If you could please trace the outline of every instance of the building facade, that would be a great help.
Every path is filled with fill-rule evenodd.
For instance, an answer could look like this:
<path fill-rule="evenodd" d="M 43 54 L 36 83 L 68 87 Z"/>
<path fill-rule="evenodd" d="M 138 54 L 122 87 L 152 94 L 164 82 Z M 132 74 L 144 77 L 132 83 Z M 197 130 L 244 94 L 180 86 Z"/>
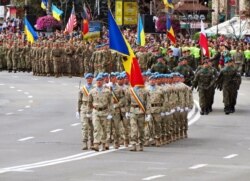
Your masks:
<path fill-rule="evenodd" d="M 212 14 L 212 25 L 215 25 L 222 22 L 230 19 L 235 16 L 237 16 L 241 13 L 240 12 L 245 10 L 246 9 L 247 1 L 249 0 L 212 0 L 212 8 L 214 11 Z"/>

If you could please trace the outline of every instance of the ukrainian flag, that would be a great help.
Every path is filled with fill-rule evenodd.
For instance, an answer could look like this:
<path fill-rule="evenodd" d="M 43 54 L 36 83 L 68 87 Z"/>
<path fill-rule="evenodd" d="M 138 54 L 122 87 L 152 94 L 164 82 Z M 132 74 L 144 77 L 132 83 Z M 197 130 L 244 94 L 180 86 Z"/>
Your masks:
<path fill-rule="evenodd" d="M 48 0 L 42 0 L 41 3 L 41 8 L 45 10 L 47 9 L 47 6 Z"/>
<path fill-rule="evenodd" d="M 27 38 L 27 41 L 31 43 L 32 43 L 38 39 L 38 36 L 36 32 L 33 28 L 25 16 L 24 23 L 24 31 Z"/>
<path fill-rule="evenodd" d="M 137 44 L 141 46 L 145 46 L 145 33 L 143 28 L 143 24 L 141 16 L 139 14 L 138 18 L 137 33 Z"/>
<path fill-rule="evenodd" d="M 52 7 L 51 11 L 52 9 L 52 14 L 55 19 L 59 21 L 62 19 L 60 17 L 63 13 L 63 11 L 59 9 L 54 5 L 52 3 Z"/>
<path fill-rule="evenodd" d="M 173 0 L 163 0 L 163 2 L 166 8 L 170 8 L 173 9 L 174 7 L 172 1 Z"/>

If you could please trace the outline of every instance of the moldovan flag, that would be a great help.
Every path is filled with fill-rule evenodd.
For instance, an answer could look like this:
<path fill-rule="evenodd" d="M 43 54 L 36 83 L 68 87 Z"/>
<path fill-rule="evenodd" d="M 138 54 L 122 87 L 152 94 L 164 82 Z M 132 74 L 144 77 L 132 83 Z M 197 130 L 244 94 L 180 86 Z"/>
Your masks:
<path fill-rule="evenodd" d="M 209 53 L 208 42 L 205 31 L 204 26 L 204 24 L 202 20 L 201 21 L 201 31 L 199 39 L 199 44 L 202 50 L 204 56 L 208 57 L 209 59 Z"/>
<path fill-rule="evenodd" d="M 142 18 L 141 17 L 139 13 L 138 18 L 137 33 L 137 44 L 141 46 L 145 46 L 145 34 L 143 26 Z"/>
<path fill-rule="evenodd" d="M 26 17 L 25 16 L 24 23 L 24 32 L 27 38 L 27 41 L 31 43 L 32 43 L 38 39 L 38 36 L 36 32 L 31 25 Z"/>
<path fill-rule="evenodd" d="M 172 43 L 175 44 L 176 44 L 176 40 L 173 28 L 172 27 L 170 17 L 168 14 L 167 16 L 166 26 L 167 30 L 167 36 Z"/>
<path fill-rule="evenodd" d="M 126 72 L 130 81 L 131 86 L 133 87 L 137 85 L 144 85 L 144 81 L 141 72 L 138 61 L 131 47 L 125 38 L 122 34 L 118 26 L 115 21 L 113 16 L 110 10 L 108 12 L 109 36 L 109 43 L 110 49 L 111 49 L 123 55 L 123 65 Z"/>

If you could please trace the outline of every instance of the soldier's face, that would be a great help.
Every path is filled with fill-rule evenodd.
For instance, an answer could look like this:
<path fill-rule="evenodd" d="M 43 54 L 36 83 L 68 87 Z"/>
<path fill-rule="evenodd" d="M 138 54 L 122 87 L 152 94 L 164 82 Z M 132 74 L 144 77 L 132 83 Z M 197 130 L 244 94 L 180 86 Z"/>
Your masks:
<path fill-rule="evenodd" d="M 111 76 L 113 77 L 110 77 L 110 81 L 113 83 L 116 83 L 116 79 L 117 80 L 115 76 Z"/>
<path fill-rule="evenodd" d="M 97 88 L 98 87 L 102 87 L 103 83 L 103 81 L 101 80 L 100 80 L 96 81 Z"/>
<path fill-rule="evenodd" d="M 149 81 L 150 85 L 155 85 L 156 83 L 155 79 L 152 79 Z"/>
<path fill-rule="evenodd" d="M 92 84 L 93 80 L 93 78 L 87 78 L 86 80 L 87 84 Z"/>
<path fill-rule="evenodd" d="M 119 85 L 123 85 L 124 83 L 124 79 L 118 79 L 117 82 Z"/>

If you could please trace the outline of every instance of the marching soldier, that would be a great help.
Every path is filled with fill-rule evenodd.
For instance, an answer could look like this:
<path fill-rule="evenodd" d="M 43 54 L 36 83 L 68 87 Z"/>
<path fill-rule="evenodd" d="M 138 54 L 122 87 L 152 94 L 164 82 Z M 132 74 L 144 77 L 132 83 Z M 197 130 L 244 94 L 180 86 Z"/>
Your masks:
<path fill-rule="evenodd" d="M 241 77 L 234 66 L 232 59 L 229 56 L 224 58 L 225 60 L 225 66 L 221 71 L 218 77 L 217 83 L 217 87 L 219 90 L 223 90 L 223 95 L 224 111 L 227 115 L 235 112 L 235 107 L 237 98 L 237 94 L 240 87 L 241 81 Z"/>
<path fill-rule="evenodd" d="M 106 131 L 106 123 L 112 119 L 111 110 L 111 101 L 112 95 L 109 89 L 103 86 L 103 80 L 102 76 L 98 75 L 96 78 L 96 87 L 91 90 L 89 94 L 88 103 L 89 110 L 93 109 L 92 116 L 93 123 L 94 129 L 94 144 L 92 148 L 93 150 L 98 151 L 99 151 L 99 145 L 101 142 L 102 146 L 102 151 L 106 150 L 105 144 L 106 145 L 107 136 Z"/>
<path fill-rule="evenodd" d="M 88 140 L 90 143 L 90 145 L 92 148 L 94 139 L 93 138 L 93 131 L 94 131 L 93 127 L 92 118 L 91 113 L 92 115 L 92 110 L 88 108 L 88 101 L 89 93 L 94 87 L 92 83 L 93 81 L 93 77 L 94 77 L 92 73 L 86 73 L 84 77 L 86 80 L 86 84 L 82 86 L 81 90 L 79 91 L 78 102 L 78 106 L 76 116 L 79 120 L 79 116 L 80 117 L 82 125 L 82 131 L 83 145 L 82 150 L 87 150 L 88 148 Z"/>
<path fill-rule="evenodd" d="M 60 62 L 61 62 L 62 51 L 60 47 L 59 46 L 59 42 L 56 42 L 54 45 L 53 49 L 52 47 L 51 56 L 53 61 L 54 73 L 56 78 L 60 77 L 59 76 L 59 75 L 61 68 Z"/>

